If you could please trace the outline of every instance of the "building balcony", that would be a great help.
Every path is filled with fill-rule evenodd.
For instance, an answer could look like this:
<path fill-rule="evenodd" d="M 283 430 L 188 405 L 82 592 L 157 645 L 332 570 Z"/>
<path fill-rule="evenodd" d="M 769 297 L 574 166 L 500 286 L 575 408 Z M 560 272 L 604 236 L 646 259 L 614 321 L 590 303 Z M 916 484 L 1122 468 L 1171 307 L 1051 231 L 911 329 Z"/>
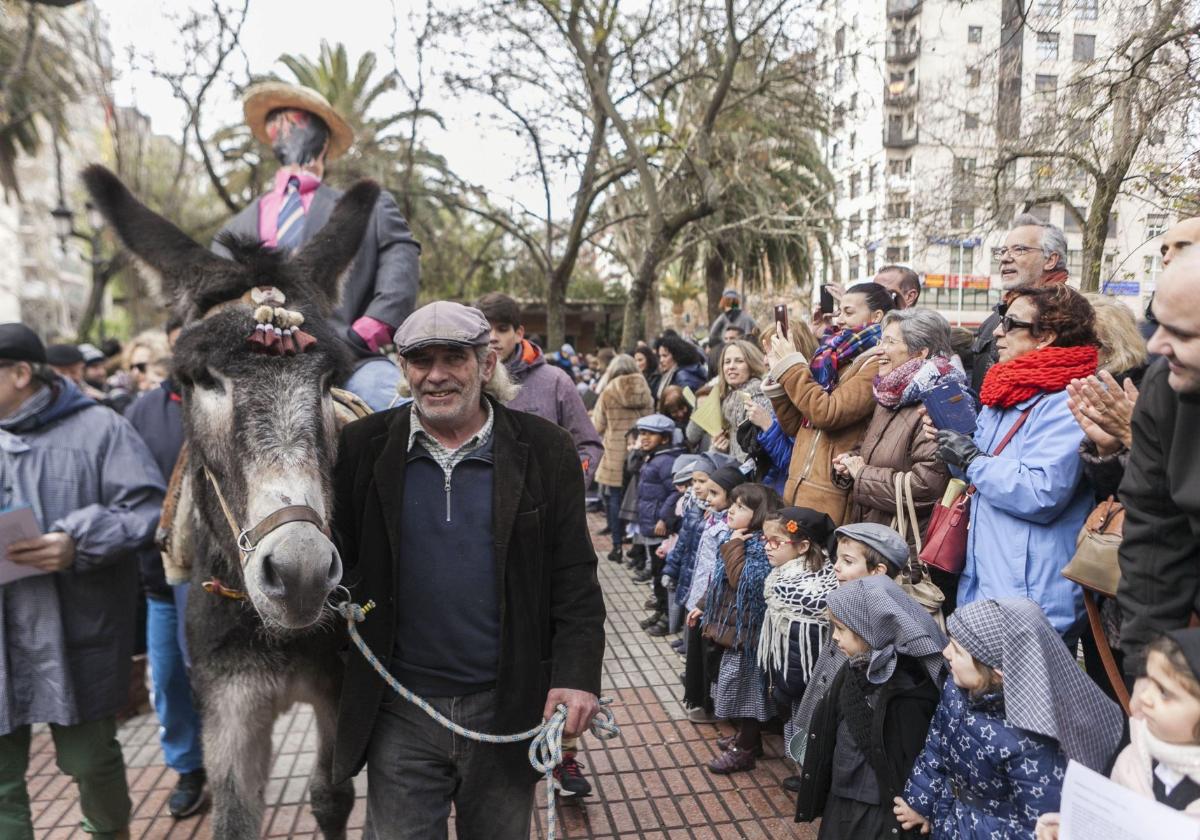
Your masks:
<path fill-rule="evenodd" d="M 914 16 L 919 13 L 922 5 L 922 0 L 888 0 L 887 5 L 887 13 L 889 18 L 902 20 L 906 20 Z"/>
<path fill-rule="evenodd" d="M 916 104 L 918 100 L 918 89 L 916 85 L 909 86 L 901 82 L 892 84 L 885 88 L 884 97 L 884 106 L 894 108 L 908 108 Z"/>
<path fill-rule="evenodd" d="M 919 142 L 919 131 L 913 131 L 911 135 L 899 130 L 885 130 L 883 136 L 883 147 L 891 149 L 902 149 L 909 148 L 915 145 Z"/>
<path fill-rule="evenodd" d="M 920 54 L 921 43 L 919 38 L 906 41 L 888 40 L 885 46 L 885 57 L 888 62 L 905 63 L 916 59 Z"/>

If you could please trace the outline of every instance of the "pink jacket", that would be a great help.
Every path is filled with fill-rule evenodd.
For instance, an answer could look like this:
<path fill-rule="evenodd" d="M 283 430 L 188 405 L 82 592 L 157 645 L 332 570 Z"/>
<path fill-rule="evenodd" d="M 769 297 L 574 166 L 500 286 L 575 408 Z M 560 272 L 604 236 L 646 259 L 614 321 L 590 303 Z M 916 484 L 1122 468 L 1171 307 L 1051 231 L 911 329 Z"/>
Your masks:
<path fill-rule="evenodd" d="M 1130 721 L 1131 743 L 1118 755 L 1110 779 L 1142 796 L 1153 799 L 1152 748 L 1155 754 L 1153 758 L 1179 772 L 1187 775 L 1196 780 L 1200 780 L 1200 746 L 1164 744 L 1156 741 L 1150 736 L 1144 721 L 1135 717 Z M 1185 809 L 1186 813 L 1200 820 L 1200 799 L 1193 802 Z"/>

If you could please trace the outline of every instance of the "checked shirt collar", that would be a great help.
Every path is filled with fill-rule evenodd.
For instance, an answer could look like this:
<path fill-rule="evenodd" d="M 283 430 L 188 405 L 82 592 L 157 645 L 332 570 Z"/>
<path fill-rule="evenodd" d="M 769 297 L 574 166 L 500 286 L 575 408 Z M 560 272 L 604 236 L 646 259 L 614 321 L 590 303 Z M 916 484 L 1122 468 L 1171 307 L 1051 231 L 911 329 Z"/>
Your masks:
<path fill-rule="evenodd" d="M 421 447 L 441 468 L 448 477 L 457 465 L 479 450 L 488 446 L 491 440 L 494 422 L 494 410 L 490 400 L 483 399 L 487 419 L 481 429 L 455 450 L 445 446 L 423 428 L 415 405 L 410 415 L 410 428 L 407 451 L 412 458 L 414 446 L 419 443 Z"/>

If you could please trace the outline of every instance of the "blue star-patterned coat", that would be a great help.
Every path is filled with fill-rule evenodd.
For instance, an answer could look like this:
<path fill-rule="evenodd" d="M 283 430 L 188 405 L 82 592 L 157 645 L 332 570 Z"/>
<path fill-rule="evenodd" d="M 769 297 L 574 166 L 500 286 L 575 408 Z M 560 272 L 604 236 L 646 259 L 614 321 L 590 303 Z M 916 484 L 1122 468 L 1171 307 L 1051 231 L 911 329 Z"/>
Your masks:
<path fill-rule="evenodd" d="M 912 769 L 903 797 L 912 808 L 931 822 L 932 837 L 949 840 L 1025 840 L 1033 836 L 1038 815 L 1048 811 L 1058 811 L 1067 761 L 1055 740 L 1006 725 L 1002 692 L 973 699 L 948 678 L 922 750 Z"/>

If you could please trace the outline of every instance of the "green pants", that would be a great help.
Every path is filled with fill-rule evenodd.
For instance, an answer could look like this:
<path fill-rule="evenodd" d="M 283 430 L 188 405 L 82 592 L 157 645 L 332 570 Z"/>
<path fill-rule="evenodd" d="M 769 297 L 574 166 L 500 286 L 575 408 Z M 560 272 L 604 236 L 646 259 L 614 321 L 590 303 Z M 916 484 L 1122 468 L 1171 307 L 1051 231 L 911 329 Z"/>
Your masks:
<path fill-rule="evenodd" d="M 121 748 L 116 738 L 116 721 L 110 718 L 70 726 L 50 725 L 56 751 L 56 763 L 60 770 L 74 779 L 78 785 L 84 830 L 104 840 L 127 837 L 131 806 Z M 0 838 L 7 840 L 33 840 L 34 835 L 25 776 L 28 768 L 31 739 L 30 726 L 25 726 L 0 737 Z"/>

